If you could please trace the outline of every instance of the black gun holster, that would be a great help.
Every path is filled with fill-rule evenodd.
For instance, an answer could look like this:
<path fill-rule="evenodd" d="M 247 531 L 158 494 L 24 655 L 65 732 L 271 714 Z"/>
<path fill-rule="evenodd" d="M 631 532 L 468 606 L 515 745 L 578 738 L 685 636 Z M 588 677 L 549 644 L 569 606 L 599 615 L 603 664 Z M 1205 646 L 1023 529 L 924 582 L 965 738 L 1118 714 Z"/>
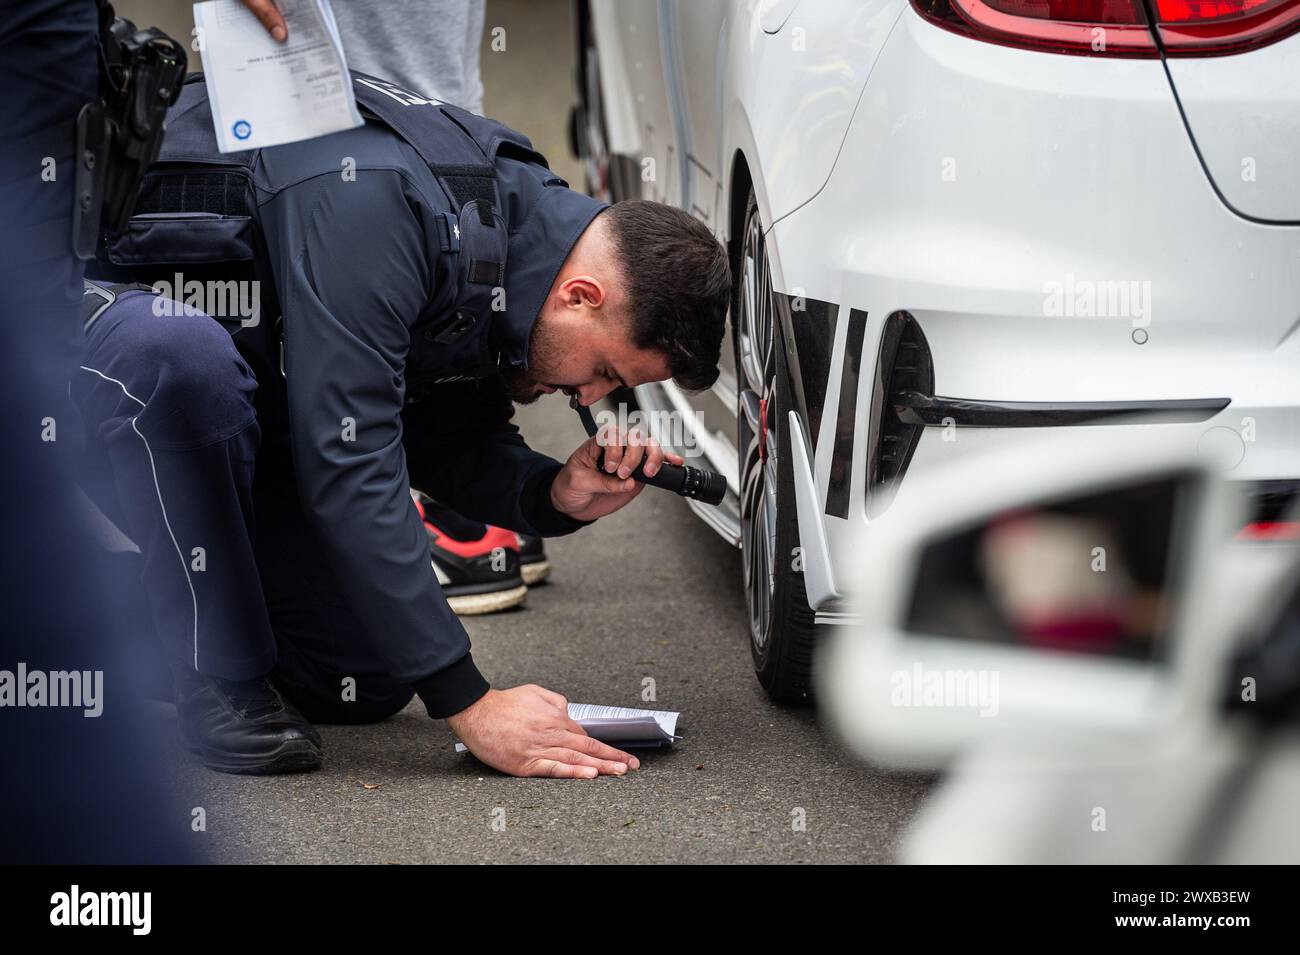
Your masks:
<path fill-rule="evenodd" d="M 138 29 L 133 22 L 116 16 L 110 3 L 100 2 L 100 98 L 82 108 L 76 122 L 75 189 L 72 236 L 73 250 L 79 259 L 94 259 L 101 227 L 115 232 L 125 224 L 136 202 L 147 167 L 156 159 L 161 143 L 166 112 L 180 94 L 188 63 L 185 47 L 156 28 Z"/>

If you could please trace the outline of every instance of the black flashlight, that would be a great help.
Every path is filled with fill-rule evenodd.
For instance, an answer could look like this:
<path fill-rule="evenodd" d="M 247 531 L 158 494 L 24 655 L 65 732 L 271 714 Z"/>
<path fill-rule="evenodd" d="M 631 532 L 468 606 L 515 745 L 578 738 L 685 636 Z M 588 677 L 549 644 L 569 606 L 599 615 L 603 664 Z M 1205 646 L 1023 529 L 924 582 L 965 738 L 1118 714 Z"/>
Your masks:
<path fill-rule="evenodd" d="M 654 476 L 647 476 L 643 473 L 644 459 L 631 474 L 631 478 L 641 483 L 661 488 L 685 497 L 718 506 L 724 499 L 727 491 L 727 484 L 724 476 L 716 472 L 689 466 L 680 466 L 664 461 Z M 570 404 L 578 413 L 588 435 L 595 437 L 598 429 L 590 409 L 580 404 L 576 395 L 570 397 Z M 603 450 L 597 461 L 597 468 L 603 470 L 604 456 Z"/>

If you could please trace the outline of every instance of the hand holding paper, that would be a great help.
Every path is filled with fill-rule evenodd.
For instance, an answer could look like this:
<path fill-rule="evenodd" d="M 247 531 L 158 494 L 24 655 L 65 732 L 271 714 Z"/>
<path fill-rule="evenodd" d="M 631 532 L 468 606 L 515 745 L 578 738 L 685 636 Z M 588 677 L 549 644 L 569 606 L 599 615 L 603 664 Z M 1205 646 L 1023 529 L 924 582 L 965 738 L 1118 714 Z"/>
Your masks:
<path fill-rule="evenodd" d="M 280 0 L 278 7 L 289 29 L 287 42 L 275 41 L 251 10 L 238 0 L 208 0 L 194 5 L 195 21 L 219 151 L 232 152 L 293 142 L 363 125 L 363 120 L 357 110 L 342 45 L 328 0 Z"/>
<path fill-rule="evenodd" d="M 604 743 L 615 743 L 625 748 L 654 748 L 669 744 L 679 738 L 675 734 L 679 712 L 650 710 L 578 703 L 567 703 L 567 713 L 591 738 Z M 458 742 L 455 747 L 457 752 L 464 752 L 468 747 Z"/>
<path fill-rule="evenodd" d="M 518 776 L 544 776 L 574 778 L 592 778 L 598 775 L 620 775 L 639 767 L 639 760 L 588 735 L 566 712 L 564 696 L 536 685 L 526 685 L 504 690 L 492 689 L 470 706 L 448 718 L 449 725 L 481 761 L 503 772 Z"/>
<path fill-rule="evenodd" d="M 287 29 L 282 15 L 276 7 L 273 0 L 240 0 L 253 13 L 277 42 L 283 42 L 287 36 Z"/>

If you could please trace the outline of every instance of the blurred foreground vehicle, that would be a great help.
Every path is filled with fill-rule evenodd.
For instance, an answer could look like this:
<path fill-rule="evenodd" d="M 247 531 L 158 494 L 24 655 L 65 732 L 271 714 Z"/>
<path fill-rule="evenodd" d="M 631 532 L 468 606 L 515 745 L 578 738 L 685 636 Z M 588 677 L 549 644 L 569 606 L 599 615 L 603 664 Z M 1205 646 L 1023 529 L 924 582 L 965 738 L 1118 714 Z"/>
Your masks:
<path fill-rule="evenodd" d="M 834 726 L 855 754 L 885 766 L 947 770 L 947 776 L 915 820 L 902 857 L 913 862 L 1046 863 L 1300 862 L 1294 807 L 1300 802 L 1300 542 L 1282 535 L 1263 542 L 1239 531 L 1244 504 L 1213 464 L 1172 435 L 1150 436 L 1119 429 L 972 457 L 944 472 L 915 478 L 927 501 L 900 505 L 899 523 L 862 532 L 848 571 L 860 587 L 857 625 L 838 630 L 819 656 L 819 692 Z"/>
<path fill-rule="evenodd" d="M 573 134 L 592 191 L 611 199 L 642 197 L 676 204 L 709 224 L 731 247 L 736 287 L 725 369 L 713 390 L 689 396 L 666 382 L 636 389 L 642 409 L 676 416 L 659 439 L 731 476 L 731 496 L 722 509 L 695 507 L 699 516 L 743 550 L 753 658 L 759 680 L 776 699 L 805 698 L 820 624 L 845 622 L 851 579 L 844 558 L 864 527 L 887 529 L 922 495 L 912 477 L 991 446 L 1027 444 L 1064 427 L 1173 433 L 1189 447 L 1204 442 L 1232 465 L 1231 478 L 1253 503 L 1245 521 L 1272 521 L 1300 485 L 1300 68 L 1300 4 L 1293 0 L 1082 0 L 1076 3 L 1033 0 L 656 0 L 578 4 L 580 64 Z"/>

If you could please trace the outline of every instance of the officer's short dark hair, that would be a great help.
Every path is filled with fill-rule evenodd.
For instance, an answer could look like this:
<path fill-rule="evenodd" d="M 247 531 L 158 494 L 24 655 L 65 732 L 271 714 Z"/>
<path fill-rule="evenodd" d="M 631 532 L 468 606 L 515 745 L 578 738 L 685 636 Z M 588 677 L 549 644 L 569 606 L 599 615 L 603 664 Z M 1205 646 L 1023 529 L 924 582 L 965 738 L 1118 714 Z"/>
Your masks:
<path fill-rule="evenodd" d="M 667 204 L 644 200 L 627 200 L 616 203 L 602 213 L 616 243 L 621 262 L 635 347 L 657 351 L 667 357 L 674 382 L 691 392 L 710 387 L 717 378 L 719 357 L 731 291 L 731 274 L 726 250 L 703 224 L 685 212 Z"/>

